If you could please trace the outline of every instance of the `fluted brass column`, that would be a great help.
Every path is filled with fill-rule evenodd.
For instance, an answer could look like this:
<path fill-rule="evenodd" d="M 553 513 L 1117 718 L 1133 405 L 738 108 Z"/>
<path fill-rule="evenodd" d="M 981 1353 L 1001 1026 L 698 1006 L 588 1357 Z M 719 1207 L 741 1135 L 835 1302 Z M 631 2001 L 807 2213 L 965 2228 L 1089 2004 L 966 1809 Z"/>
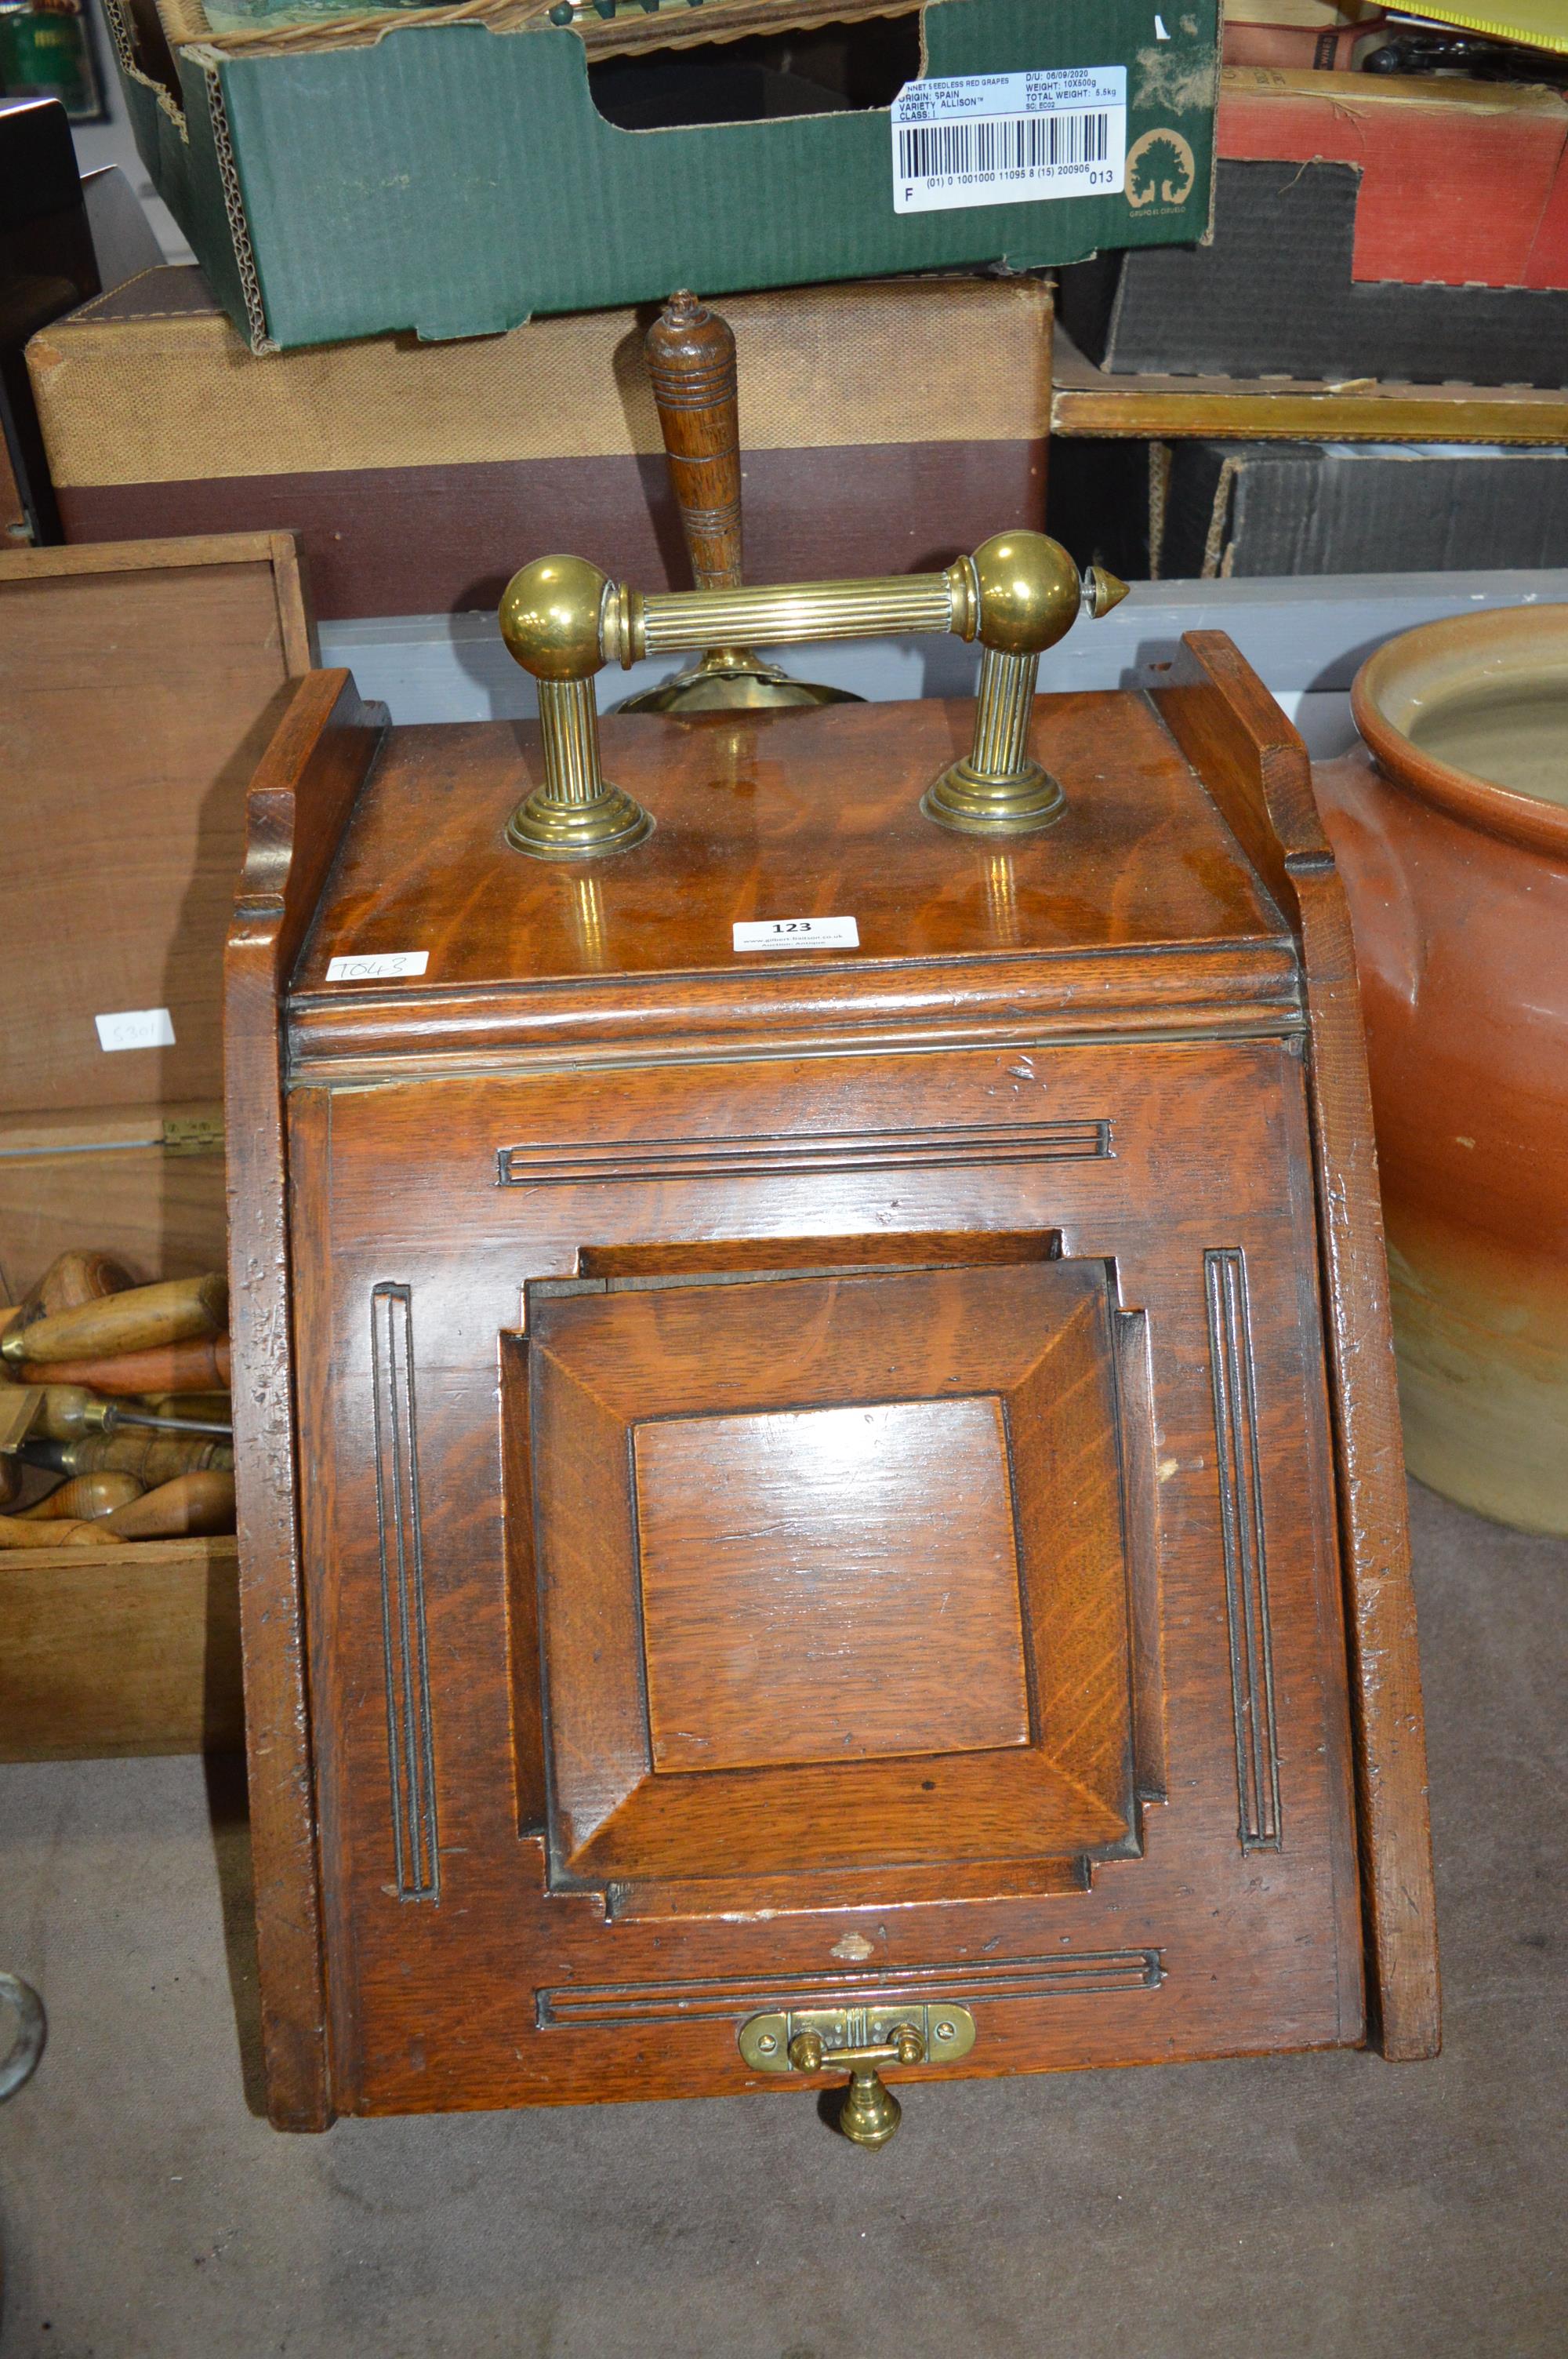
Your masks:
<path fill-rule="evenodd" d="M 957 832 L 996 837 L 1031 832 L 1052 824 L 1066 807 L 1063 788 L 1028 752 L 1040 656 L 1066 632 L 1084 605 L 1097 618 L 1125 596 L 1125 586 L 1096 567 L 1081 581 L 1066 549 L 1043 535 L 1025 532 L 996 537 L 974 554 L 982 657 L 972 749 L 944 770 L 921 800 L 925 816 Z"/>
<path fill-rule="evenodd" d="M 537 859 L 582 859 L 629 850 L 651 834 L 654 821 L 640 804 L 602 777 L 594 678 L 600 667 L 600 617 L 609 586 L 606 577 L 583 560 L 545 559 L 514 575 L 501 603 L 501 628 L 510 653 L 537 679 L 545 777 L 513 814 L 505 833 L 511 846 Z"/>

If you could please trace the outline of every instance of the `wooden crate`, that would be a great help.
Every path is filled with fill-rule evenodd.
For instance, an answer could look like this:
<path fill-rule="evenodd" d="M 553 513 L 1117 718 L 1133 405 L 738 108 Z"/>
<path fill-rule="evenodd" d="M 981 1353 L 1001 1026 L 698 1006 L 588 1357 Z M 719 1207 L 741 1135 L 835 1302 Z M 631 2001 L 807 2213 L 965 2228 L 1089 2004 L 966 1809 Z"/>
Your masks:
<path fill-rule="evenodd" d="M 221 962 L 240 864 L 246 784 L 296 677 L 312 663 L 312 636 L 295 544 L 289 534 L 257 533 L 0 552 L 0 761 L 8 781 L 0 916 L 7 946 L 9 1018 L 0 1040 L 0 1299 L 16 1299 L 67 1245 L 109 1249 L 142 1280 L 224 1266 Z M 0 1555 L 0 1760 L 186 1751 L 237 1745 L 242 1739 L 234 1540 L 198 1538 Z M 123 1049 L 102 1047 L 96 1017 L 159 1009 L 168 1011 L 171 1044 Z"/>

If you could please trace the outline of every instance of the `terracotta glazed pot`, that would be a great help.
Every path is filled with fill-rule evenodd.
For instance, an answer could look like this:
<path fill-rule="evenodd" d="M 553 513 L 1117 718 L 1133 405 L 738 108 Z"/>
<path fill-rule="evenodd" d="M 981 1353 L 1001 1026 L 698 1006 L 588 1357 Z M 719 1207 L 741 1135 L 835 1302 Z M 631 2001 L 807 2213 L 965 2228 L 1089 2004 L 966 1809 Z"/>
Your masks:
<path fill-rule="evenodd" d="M 1492 1517 L 1530 1529 L 1568 1533 L 1568 605 L 1490 611 L 1428 625 L 1391 640 L 1361 668 L 1352 706 L 1366 749 L 1315 771 L 1320 807 L 1350 899 L 1366 1017 L 1409 1467 L 1433 1488 Z"/>

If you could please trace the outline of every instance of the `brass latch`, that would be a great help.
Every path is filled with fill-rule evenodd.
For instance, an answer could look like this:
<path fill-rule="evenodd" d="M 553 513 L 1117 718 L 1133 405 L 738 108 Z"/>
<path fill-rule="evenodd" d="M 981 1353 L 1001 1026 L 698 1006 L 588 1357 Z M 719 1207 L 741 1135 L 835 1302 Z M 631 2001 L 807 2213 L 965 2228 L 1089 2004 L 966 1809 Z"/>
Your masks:
<path fill-rule="evenodd" d="M 224 1121 L 220 1112 L 182 1116 L 164 1116 L 161 1122 L 159 1142 L 166 1156 L 185 1157 L 223 1152 L 225 1136 Z"/>
<path fill-rule="evenodd" d="M 851 2076 L 838 2125 L 850 2141 L 874 2150 L 886 2145 L 897 2131 L 903 2109 L 881 2079 L 881 2067 L 948 2063 L 965 2056 L 974 2045 L 977 2026 L 967 2008 L 940 2003 L 769 2012 L 753 2016 L 741 2026 L 737 2038 L 741 2056 L 753 2069 L 767 2072 L 849 2071 Z"/>

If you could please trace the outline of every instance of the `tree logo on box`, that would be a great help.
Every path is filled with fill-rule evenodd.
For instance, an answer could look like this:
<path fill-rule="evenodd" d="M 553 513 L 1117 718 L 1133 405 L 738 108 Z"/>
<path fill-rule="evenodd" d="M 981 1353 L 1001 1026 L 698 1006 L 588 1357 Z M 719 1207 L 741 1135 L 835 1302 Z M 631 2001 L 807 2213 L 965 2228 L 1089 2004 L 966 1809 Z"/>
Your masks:
<path fill-rule="evenodd" d="M 1161 210 L 1178 210 L 1189 198 L 1195 180 L 1195 161 L 1192 148 L 1184 137 L 1173 129 L 1164 127 L 1145 132 L 1129 150 L 1126 160 L 1126 190 L 1129 206 L 1138 211 L 1158 203 Z"/>

